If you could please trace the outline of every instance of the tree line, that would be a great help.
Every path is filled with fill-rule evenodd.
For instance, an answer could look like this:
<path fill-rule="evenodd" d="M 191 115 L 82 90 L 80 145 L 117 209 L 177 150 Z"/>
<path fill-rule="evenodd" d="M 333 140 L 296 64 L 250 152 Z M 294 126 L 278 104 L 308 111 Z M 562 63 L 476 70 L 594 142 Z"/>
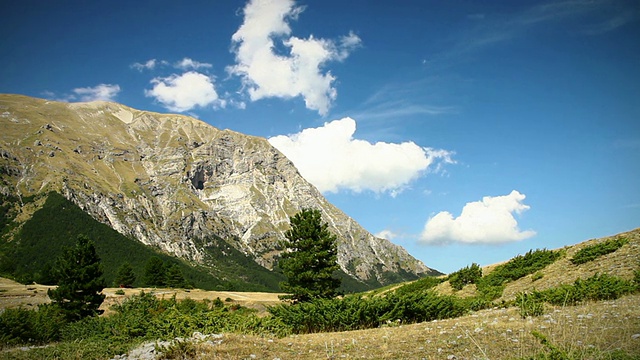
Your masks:
<path fill-rule="evenodd" d="M 321 299 L 330 299 L 339 295 L 340 280 L 336 276 L 338 269 L 336 236 L 329 232 L 327 223 L 322 223 L 320 211 L 313 209 L 305 209 L 290 218 L 291 228 L 285 234 L 287 240 L 279 264 L 287 280 L 281 283 L 281 289 L 289 294 L 281 297 L 296 303 L 305 302 Z M 74 247 L 65 249 L 55 263 L 52 274 L 59 286 L 55 289 L 49 289 L 48 294 L 54 304 L 60 307 L 70 320 L 79 320 L 85 317 L 100 314 L 99 308 L 105 297 L 101 292 L 106 286 L 103 276 L 103 270 L 93 242 L 86 236 L 80 234 Z M 148 286 L 157 287 L 188 288 L 193 286 L 186 281 L 179 267 L 174 264 L 168 264 L 158 257 L 154 256 L 149 259 L 145 265 L 143 282 Z M 118 269 L 113 285 L 117 287 L 130 288 L 136 281 L 137 277 L 131 264 L 124 262 Z"/>

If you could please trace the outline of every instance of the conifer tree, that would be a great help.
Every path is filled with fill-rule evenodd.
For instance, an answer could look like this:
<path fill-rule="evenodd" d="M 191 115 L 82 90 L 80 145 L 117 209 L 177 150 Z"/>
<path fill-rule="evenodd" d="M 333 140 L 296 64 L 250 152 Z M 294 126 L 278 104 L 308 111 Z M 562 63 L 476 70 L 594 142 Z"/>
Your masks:
<path fill-rule="evenodd" d="M 103 311 L 98 310 L 105 297 L 101 292 L 105 286 L 101 264 L 92 241 L 84 235 L 79 235 L 75 247 L 65 249 L 64 253 L 57 260 L 54 270 L 58 285 L 57 289 L 48 289 L 48 295 L 54 303 L 62 309 L 69 320 L 73 321 L 99 314 Z"/>
<path fill-rule="evenodd" d="M 127 261 L 118 268 L 116 276 L 114 282 L 114 286 L 119 287 L 123 287 L 128 288 L 133 287 L 136 277 L 132 267 Z"/>
<path fill-rule="evenodd" d="M 185 280 L 181 270 L 176 264 L 171 264 L 168 268 L 166 272 L 166 285 L 172 288 L 185 288 Z"/>
<path fill-rule="evenodd" d="M 337 251 L 336 236 L 330 233 L 327 224 L 322 222 L 320 211 L 315 209 L 302 209 L 302 211 L 290 218 L 291 228 L 285 234 L 287 241 L 285 242 L 286 250 L 282 253 L 279 265 L 287 279 L 286 281 L 281 283 L 281 289 L 290 294 L 281 297 L 285 299 L 291 299 L 294 303 L 308 301 L 318 298 L 333 298 L 339 294 L 337 290 L 340 286 L 340 279 L 334 277 L 334 273 L 340 269 L 337 263 Z"/>
<path fill-rule="evenodd" d="M 144 280 L 147 286 L 166 286 L 166 269 L 163 260 L 156 256 L 152 256 L 147 262 L 145 266 Z"/>

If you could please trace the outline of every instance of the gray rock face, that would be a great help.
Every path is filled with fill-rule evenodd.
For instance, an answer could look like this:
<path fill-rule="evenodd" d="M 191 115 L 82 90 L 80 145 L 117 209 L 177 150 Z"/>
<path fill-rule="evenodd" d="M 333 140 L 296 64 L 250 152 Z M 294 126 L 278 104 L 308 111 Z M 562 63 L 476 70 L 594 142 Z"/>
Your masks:
<path fill-rule="evenodd" d="M 264 139 L 226 130 L 220 130 L 193 118 L 140 111 L 115 103 L 101 102 L 66 104 L 13 95 L 0 95 L 0 120 L 3 130 L 0 136 L 1 192 L 24 196 L 55 189 L 95 218 L 121 233 L 180 257 L 198 262 L 204 261 L 203 251 L 193 239 L 204 240 L 213 235 L 219 236 L 244 253 L 249 254 L 262 266 L 271 269 L 277 261 L 280 243 L 289 224 L 289 217 L 305 207 L 318 208 L 339 240 L 339 264 L 346 273 L 359 280 L 385 284 L 389 274 L 414 276 L 432 272 L 423 263 L 412 257 L 402 248 L 370 234 L 352 219 L 328 202 L 315 187 L 302 178 L 292 163 Z"/>

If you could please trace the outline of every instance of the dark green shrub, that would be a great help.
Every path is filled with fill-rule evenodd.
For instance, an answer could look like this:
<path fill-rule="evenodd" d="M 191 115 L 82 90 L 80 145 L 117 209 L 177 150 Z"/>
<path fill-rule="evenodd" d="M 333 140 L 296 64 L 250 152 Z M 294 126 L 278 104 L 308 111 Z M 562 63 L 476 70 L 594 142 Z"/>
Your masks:
<path fill-rule="evenodd" d="M 628 239 L 624 238 L 614 238 L 616 239 L 611 239 L 598 244 L 591 245 L 583 248 L 576 253 L 571 260 L 572 263 L 576 265 L 582 264 L 593 260 L 601 256 L 614 252 L 620 248 L 624 245 L 628 243 Z"/>
<path fill-rule="evenodd" d="M 478 264 L 474 263 L 472 265 L 468 266 L 457 271 L 451 274 L 448 278 L 451 286 L 456 290 L 461 290 L 465 285 L 472 284 L 476 284 L 482 277 L 482 270 Z"/>
<path fill-rule="evenodd" d="M 636 286 L 630 281 L 606 274 L 597 274 L 585 280 L 579 279 L 570 285 L 562 285 L 562 286 L 537 292 L 536 296 L 541 297 L 545 301 L 555 305 L 574 305 L 584 301 L 611 300 L 633 292 L 637 290 Z"/>
<path fill-rule="evenodd" d="M 60 340 L 60 329 L 64 327 L 67 323 L 65 316 L 61 309 L 53 305 L 42 305 L 36 310 L 30 310 L 21 308 L 15 309 L 6 309 L 0 316 L 0 344 L 7 345 L 32 344 L 44 344 Z"/>
<path fill-rule="evenodd" d="M 424 293 L 399 294 L 392 293 L 382 296 L 367 298 L 354 295 L 345 297 L 341 299 L 319 299 L 309 302 L 290 305 L 280 304 L 268 309 L 274 318 L 280 322 L 288 325 L 293 333 L 308 333 L 340 331 L 374 328 L 388 322 L 410 323 L 455 317 L 461 315 L 467 311 L 466 303 L 453 296 L 442 296 L 431 291 Z"/>
<path fill-rule="evenodd" d="M 217 308 L 223 308 L 224 306 L 224 302 L 218 297 L 212 301 L 212 307 Z"/>
<path fill-rule="evenodd" d="M 554 251 L 543 249 L 531 250 L 524 255 L 518 255 L 506 263 L 498 266 L 490 273 L 478 281 L 477 286 L 482 295 L 492 300 L 501 296 L 505 283 L 516 280 L 540 270 L 541 270 L 561 257 L 563 253 L 560 251 Z"/>
<path fill-rule="evenodd" d="M 394 292 L 399 295 L 407 294 L 409 293 L 424 292 L 436 286 L 445 280 L 440 278 L 429 276 L 426 277 L 422 278 L 397 288 Z"/>
<path fill-rule="evenodd" d="M 113 333 L 111 327 L 110 328 L 111 323 L 109 318 L 92 317 L 88 317 L 69 324 L 61 330 L 61 339 L 67 341 L 83 341 L 88 340 L 92 341 L 103 340 L 113 340 Z"/>

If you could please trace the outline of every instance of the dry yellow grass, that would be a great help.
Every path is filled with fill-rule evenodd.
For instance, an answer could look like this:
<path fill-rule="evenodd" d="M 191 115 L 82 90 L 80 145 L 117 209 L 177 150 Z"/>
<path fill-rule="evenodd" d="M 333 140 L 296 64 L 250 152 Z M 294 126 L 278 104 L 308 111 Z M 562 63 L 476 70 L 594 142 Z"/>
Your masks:
<path fill-rule="evenodd" d="M 188 298 L 196 301 L 221 299 L 223 301 L 228 299 L 232 299 L 231 303 L 258 310 L 260 312 L 265 311 L 267 306 L 280 303 L 278 296 L 283 294 L 274 293 L 252 292 L 214 291 L 207 291 L 198 289 L 186 290 L 182 289 L 144 288 L 127 289 L 107 288 L 102 291 L 107 296 L 100 309 L 108 310 L 113 305 L 120 302 L 133 295 L 138 294 L 142 291 L 149 292 L 160 298 L 168 299 L 174 296 L 179 300 Z M 117 290 L 122 290 L 126 294 L 122 295 L 116 294 Z"/>
<path fill-rule="evenodd" d="M 219 291 L 208 291 L 197 289 L 190 290 L 178 289 L 148 288 L 123 289 L 113 288 L 104 288 L 103 293 L 107 297 L 100 308 L 109 312 L 109 308 L 116 303 L 120 303 L 130 296 L 138 294 L 142 291 L 155 294 L 158 298 L 170 298 L 174 296 L 178 299 L 182 299 L 189 298 L 197 301 L 208 300 L 212 300 L 219 298 L 224 301 L 227 299 L 232 299 L 231 303 L 238 304 L 245 307 L 256 309 L 260 311 L 264 311 L 268 305 L 273 305 L 280 302 L 277 293 L 245 292 Z M 35 284 L 29 285 L 23 285 L 5 278 L 0 278 L 0 309 L 22 307 L 29 308 L 33 308 L 40 304 L 51 302 L 47 295 L 47 290 L 55 287 Z M 119 295 L 115 293 L 119 290 L 123 290 L 124 295 Z"/>
<path fill-rule="evenodd" d="M 222 343 L 217 345 L 200 344 L 198 358 L 204 359 L 384 359 L 508 359 L 529 356 L 546 349 L 532 334 L 534 330 L 546 336 L 550 342 L 576 357 L 587 359 L 602 357 L 603 353 L 619 349 L 629 354 L 640 356 L 640 295 L 632 295 L 617 300 L 593 303 L 572 307 L 548 307 L 544 316 L 522 319 L 515 308 L 486 310 L 454 319 L 357 331 L 290 336 L 281 339 L 229 334 L 224 335 Z"/>
<path fill-rule="evenodd" d="M 24 285 L 5 278 L 0 278 L 0 309 L 21 307 L 28 308 L 34 308 L 40 304 L 49 303 L 50 301 L 47 295 L 47 290 L 52 286 L 39 285 L 35 284 L 29 285 Z"/>

